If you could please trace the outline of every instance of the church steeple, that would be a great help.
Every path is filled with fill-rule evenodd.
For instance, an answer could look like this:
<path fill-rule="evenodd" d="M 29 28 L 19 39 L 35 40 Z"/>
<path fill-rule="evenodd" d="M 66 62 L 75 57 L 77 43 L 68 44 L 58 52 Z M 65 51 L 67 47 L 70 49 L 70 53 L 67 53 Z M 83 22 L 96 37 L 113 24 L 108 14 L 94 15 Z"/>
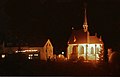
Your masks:
<path fill-rule="evenodd" d="M 83 24 L 84 32 L 87 32 L 88 30 L 87 20 L 86 9 L 86 2 L 84 5 L 84 23 Z"/>

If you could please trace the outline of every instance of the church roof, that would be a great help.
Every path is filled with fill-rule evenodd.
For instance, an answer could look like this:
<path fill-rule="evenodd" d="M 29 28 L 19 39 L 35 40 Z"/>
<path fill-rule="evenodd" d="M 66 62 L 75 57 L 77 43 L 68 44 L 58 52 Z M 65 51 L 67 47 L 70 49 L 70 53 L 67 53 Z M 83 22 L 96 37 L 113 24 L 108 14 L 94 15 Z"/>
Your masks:
<path fill-rule="evenodd" d="M 92 44 L 96 43 L 100 44 L 104 43 L 102 41 L 101 42 L 97 36 L 89 36 L 89 43 Z"/>
<path fill-rule="evenodd" d="M 88 43 L 87 40 L 87 33 L 86 31 L 85 33 L 83 29 L 79 30 L 73 30 L 68 42 L 70 44 L 81 44 Z M 97 36 L 92 36 L 88 35 L 89 40 L 89 44 L 103 44 L 102 39 L 101 42 Z"/>
<path fill-rule="evenodd" d="M 68 42 L 70 43 L 68 44 L 76 44 L 83 43 L 87 43 L 87 32 L 83 32 L 85 31 L 82 29 L 80 30 L 73 30 Z"/>

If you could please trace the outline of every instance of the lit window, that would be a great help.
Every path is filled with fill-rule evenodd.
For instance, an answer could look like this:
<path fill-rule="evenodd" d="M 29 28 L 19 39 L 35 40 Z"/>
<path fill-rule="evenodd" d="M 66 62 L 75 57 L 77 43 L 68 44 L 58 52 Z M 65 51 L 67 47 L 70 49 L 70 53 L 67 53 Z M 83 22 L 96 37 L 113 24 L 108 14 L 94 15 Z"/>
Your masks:
<path fill-rule="evenodd" d="M 29 54 L 29 56 L 33 56 L 33 54 Z"/>
<path fill-rule="evenodd" d="M 94 54 L 94 50 L 92 46 L 91 49 L 91 54 Z"/>
<path fill-rule="evenodd" d="M 38 56 L 38 54 L 34 54 L 34 56 Z"/>
<path fill-rule="evenodd" d="M 96 51 L 97 54 L 99 54 L 99 48 L 97 48 Z"/>
<path fill-rule="evenodd" d="M 84 47 L 82 45 L 80 49 L 80 54 L 84 54 Z"/>
<path fill-rule="evenodd" d="M 32 59 L 33 58 L 29 56 L 28 59 Z"/>
<path fill-rule="evenodd" d="M 1 57 L 4 58 L 5 58 L 5 54 L 2 54 Z"/>

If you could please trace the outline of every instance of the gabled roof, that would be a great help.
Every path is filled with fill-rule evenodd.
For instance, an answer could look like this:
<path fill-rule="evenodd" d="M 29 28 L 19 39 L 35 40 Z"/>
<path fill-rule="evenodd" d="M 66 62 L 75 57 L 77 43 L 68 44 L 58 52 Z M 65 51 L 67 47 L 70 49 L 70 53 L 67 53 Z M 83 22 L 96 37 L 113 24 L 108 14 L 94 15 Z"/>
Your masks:
<path fill-rule="evenodd" d="M 27 42 L 20 42 L 20 44 L 19 43 L 13 43 L 12 41 L 11 43 L 6 43 L 6 45 L 5 45 L 6 47 L 26 47 L 26 46 L 29 46 L 29 47 L 43 47 L 45 45 L 48 40 L 48 38 L 39 38 L 39 40 L 32 39 L 30 38 L 30 40 L 27 40 Z M 25 41 L 26 41 L 26 40 Z"/>
<path fill-rule="evenodd" d="M 89 43 L 92 44 L 96 43 L 100 44 L 104 43 L 102 41 L 101 42 L 97 36 L 89 36 Z"/>
<path fill-rule="evenodd" d="M 89 42 L 87 42 L 87 32 L 84 32 L 84 30 L 73 30 L 68 42 L 68 44 L 82 44 L 86 43 L 93 44 L 103 44 L 103 43 L 102 39 L 101 42 L 97 36 L 89 36 L 91 35 L 88 36 L 89 40 Z"/>
<path fill-rule="evenodd" d="M 68 42 L 70 43 L 68 44 L 76 44 L 83 43 L 87 43 L 87 32 L 83 32 L 85 31 L 82 29 L 80 30 L 73 30 Z M 77 41 L 74 41 L 75 40 Z"/>
<path fill-rule="evenodd" d="M 29 46 L 32 47 L 36 46 L 37 47 L 43 47 L 46 43 L 48 40 L 49 39 L 47 39 L 43 38 L 45 39 L 41 39 L 38 41 L 34 41 L 29 43 Z"/>

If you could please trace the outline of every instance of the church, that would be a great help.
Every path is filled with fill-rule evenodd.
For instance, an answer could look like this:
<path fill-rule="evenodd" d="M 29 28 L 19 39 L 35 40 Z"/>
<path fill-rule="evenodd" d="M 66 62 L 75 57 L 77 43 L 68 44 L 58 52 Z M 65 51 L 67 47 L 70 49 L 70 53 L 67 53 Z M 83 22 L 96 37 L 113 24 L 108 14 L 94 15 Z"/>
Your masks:
<path fill-rule="evenodd" d="M 99 60 L 99 55 L 100 53 L 104 53 L 104 44 L 100 35 L 99 39 L 96 34 L 93 36 L 91 36 L 88 30 L 87 17 L 86 10 L 86 6 L 84 9 L 84 18 L 83 29 L 79 30 L 72 29 L 72 33 L 68 41 L 67 53 L 67 57 L 70 61 L 70 59 L 75 60 L 77 60 L 82 57 L 84 60 L 85 61 L 95 61 Z"/>

